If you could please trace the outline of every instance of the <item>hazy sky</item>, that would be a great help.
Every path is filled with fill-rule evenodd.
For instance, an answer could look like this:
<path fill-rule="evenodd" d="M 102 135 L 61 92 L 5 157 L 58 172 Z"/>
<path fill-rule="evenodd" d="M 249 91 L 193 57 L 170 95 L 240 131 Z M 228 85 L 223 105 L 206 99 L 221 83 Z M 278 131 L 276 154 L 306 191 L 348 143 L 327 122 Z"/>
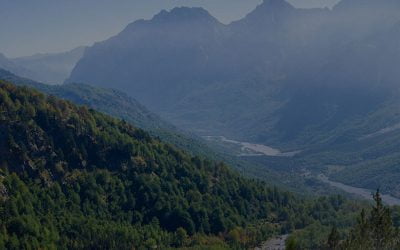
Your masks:
<path fill-rule="evenodd" d="M 170 9 L 176 6 L 200 6 L 205 8 L 222 22 L 227 23 L 239 19 L 255 8 L 263 0 L 0 0 L 0 52 L 9 57 L 25 56 L 40 52 L 54 52 L 65 51 L 81 45 L 91 45 L 93 42 L 103 40 L 121 31 L 128 23 L 141 18 L 150 18 L 162 9 Z M 305 8 L 326 6 L 331 7 L 340 0 L 287 0 L 295 6 Z"/>

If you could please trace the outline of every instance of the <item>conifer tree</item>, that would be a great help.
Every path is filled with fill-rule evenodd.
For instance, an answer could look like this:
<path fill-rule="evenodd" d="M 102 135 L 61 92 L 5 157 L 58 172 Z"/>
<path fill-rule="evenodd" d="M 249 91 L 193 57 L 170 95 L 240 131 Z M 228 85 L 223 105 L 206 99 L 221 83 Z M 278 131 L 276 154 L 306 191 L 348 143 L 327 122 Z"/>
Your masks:
<path fill-rule="evenodd" d="M 333 250 L 334 250 L 338 249 L 340 241 L 340 236 L 336 226 L 335 225 L 332 229 L 328 239 L 328 249 Z"/>

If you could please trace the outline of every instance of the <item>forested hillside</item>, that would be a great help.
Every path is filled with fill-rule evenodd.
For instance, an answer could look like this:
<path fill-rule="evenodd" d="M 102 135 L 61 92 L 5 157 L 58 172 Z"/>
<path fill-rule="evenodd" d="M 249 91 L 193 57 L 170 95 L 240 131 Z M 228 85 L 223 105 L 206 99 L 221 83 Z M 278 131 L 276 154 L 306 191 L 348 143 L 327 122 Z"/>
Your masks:
<path fill-rule="evenodd" d="M 150 111 L 134 99 L 119 91 L 115 90 L 96 87 L 85 84 L 46 85 L 26 78 L 20 77 L 0 68 L 0 79 L 12 82 L 20 86 L 27 86 L 43 92 L 49 94 L 71 101 L 75 104 L 84 105 L 105 113 L 114 117 L 122 119 L 132 124 L 149 132 L 151 135 L 171 144 L 192 154 L 205 156 L 209 159 L 226 162 L 232 167 L 238 170 L 243 174 L 249 177 L 255 177 L 259 179 L 264 180 L 283 189 L 302 194 L 311 195 L 316 193 L 325 195 L 333 193 L 332 189 L 315 182 L 311 186 L 307 181 L 290 174 L 290 170 L 293 164 L 289 164 L 285 161 L 271 162 L 265 162 L 249 161 L 249 159 L 240 158 L 220 148 L 210 144 L 193 134 L 178 129 Z"/>
<path fill-rule="evenodd" d="M 258 178 L 269 181 L 275 185 L 285 186 L 286 189 L 291 189 L 292 186 L 288 187 L 282 184 L 281 179 L 282 175 L 272 168 L 267 170 L 263 164 L 258 166 L 252 162 L 237 158 L 220 149 L 206 143 L 206 141 L 190 132 L 183 131 L 177 128 L 150 111 L 133 98 L 117 90 L 96 87 L 81 83 L 58 85 L 49 85 L 41 83 L 25 78 L 20 77 L 0 68 L 0 79 L 8 81 L 20 86 L 28 86 L 47 94 L 53 95 L 70 101 L 75 104 L 84 105 L 112 116 L 126 121 L 137 127 L 145 130 L 153 136 L 158 138 L 190 153 L 194 155 L 198 155 L 207 156 L 207 158 L 226 162 L 233 167 L 239 170 L 245 175 Z M 299 185 L 293 185 L 293 191 L 299 191 Z M 300 192 L 304 191 L 304 185 L 300 184 L 302 188 Z M 287 179 L 287 176 L 282 177 Z"/>
<path fill-rule="evenodd" d="M 118 90 L 95 87 L 86 84 L 80 83 L 61 85 L 49 85 L 41 83 L 25 78 L 20 77 L 10 72 L 0 68 L 0 79 L 13 82 L 14 84 L 31 87 L 42 92 L 56 96 L 60 98 L 68 100 L 79 105 L 84 105 L 118 118 L 125 120 L 137 127 L 144 129 L 154 136 L 159 137 L 163 140 L 179 147 L 193 153 L 211 156 L 214 155 L 213 151 L 207 148 L 206 144 L 199 138 L 193 134 L 180 130 L 171 124 L 165 121 L 157 115 L 151 112 L 137 101 L 133 98 Z"/>
<path fill-rule="evenodd" d="M 0 87 L 0 127 L 1 205 L 0 246 L 10 249 L 32 248 L 105 248 L 138 248 L 217 244 L 225 247 L 229 244 L 240 247 L 251 246 L 275 233 L 304 227 L 316 221 L 331 224 L 347 205 L 341 197 L 318 200 L 326 209 L 319 208 L 291 195 L 266 186 L 263 182 L 247 180 L 233 172 L 223 164 L 192 156 L 152 137 L 142 130 L 134 128 L 129 124 L 84 107 L 75 106 L 69 102 L 28 89 L 1 82 Z"/>

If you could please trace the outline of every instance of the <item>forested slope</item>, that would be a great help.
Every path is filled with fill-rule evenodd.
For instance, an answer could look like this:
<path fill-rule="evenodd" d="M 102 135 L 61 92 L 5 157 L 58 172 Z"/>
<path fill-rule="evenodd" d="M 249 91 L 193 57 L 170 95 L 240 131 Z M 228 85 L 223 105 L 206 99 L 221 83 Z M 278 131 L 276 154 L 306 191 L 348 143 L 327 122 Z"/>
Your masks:
<path fill-rule="evenodd" d="M 152 138 L 149 134 L 126 123 L 84 107 L 78 107 L 66 101 L 28 89 L 1 82 L 0 87 L 0 125 L 1 207 L 0 244 L 11 249 L 34 247 L 88 248 L 96 246 L 104 248 L 158 246 L 181 246 L 185 244 L 176 238 L 200 234 L 217 235 L 242 227 L 241 233 L 247 235 L 248 226 L 253 224 L 257 227 L 243 244 L 253 244 L 277 230 L 289 230 L 292 226 L 304 227 L 311 218 L 307 213 L 307 207 L 300 205 L 303 201 L 295 199 L 292 195 L 268 188 L 264 183 L 244 179 L 222 164 L 191 156 L 169 145 Z M 336 204 L 338 209 L 344 200 L 336 198 L 326 204 Z M 332 205 L 332 210 L 325 213 L 328 218 L 336 212 Z"/>
<path fill-rule="evenodd" d="M 96 87 L 81 83 L 58 85 L 50 85 L 37 82 L 26 78 L 20 77 L 0 68 L 0 80 L 5 80 L 17 85 L 31 87 L 46 94 L 53 95 L 60 98 L 68 100 L 75 104 L 84 105 L 117 118 L 122 119 L 132 124 L 136 127 L 146 130 L 151 135 L 171 144 L 192 154 L 206 156 L 207 158 L 226 162 L 231 166 L 239 170 L 247 176 L 256 177 L 286 188 L 292 188 L 284 185 L 280 180 L 284 178 L 273 169 L 265 169 L 265 165 L 257 166 L 251 162 L 239 158 L 208 144 L 201 138 L 189 132 L 183 131 L 177 128 L 150 111 L 133 98 L 122 92 L 112 89 Z M 298 184 L 293 190 L 299 190 Z M 304 191 L 303 188 L 299 193 Z"/>
<path fill-rule="evenodd" d="M 136 248 L 197 246 L 195 245 L 244 248 L 254 245 L 275 233 L 285 232 L 306 227 L 317 222 L 327 226 L 341 218 L 340 222 L 347 224 L 349 205 L 340 197 L 322 198 L 315 201 L 307 201 L 296 198 L 292 195 L 267 186 L 264 182 L 249 180 L 238 175 L 223 164 L 192 156 L 170 145 L 153 138 L 149 134 L 126 123 L 82 106 L 76 106 L 67 101 L 61 100 L 24 87 L 17 87 L 8 83 L 0 82 L 0 212 L 0 248 L 17 249 L 32 248 Z"/>
<path fill-rule="evenodd" d="M 0 79 L 12 82 L 17 85 L 28 86 L 45 93 L 56 96 L 60 98 L 68 100 L 79 105 L 85 105 L 109 115 L 123 119 L 132 124 L 149 132 L 150 134 L 179 147 L 193 153 L 211 156 L 213 153 L 211 149 L 210 151 L 202 140 L 194 135 L 180 130 L 150 111 L 136 100 L 124 93 L 118 90 L 95 87 L 81 83 L 68 84 L 62 85 L 50 85 L 37 82 L 26 78 L 20 77 L 6 70 L 0 69 Z"/>

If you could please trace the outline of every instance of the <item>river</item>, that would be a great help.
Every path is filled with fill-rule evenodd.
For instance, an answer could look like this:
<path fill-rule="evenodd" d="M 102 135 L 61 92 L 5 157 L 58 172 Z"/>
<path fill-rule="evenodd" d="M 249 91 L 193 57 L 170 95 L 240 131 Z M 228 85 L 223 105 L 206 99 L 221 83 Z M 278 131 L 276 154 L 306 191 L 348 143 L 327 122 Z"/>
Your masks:
<path fill-rule="evenodd" d="M 221 136 L 206 136 L 204 137 L 206 140 L 213 141 L 218 141 L 224 143 L 232 144 L 237 145 L 241 147 L 241 153 L 237 155 L 240 156 L 263 156 L 286 157 L 292 157 L 301 152 L 302 151 L 282 152 L 278 149 L 270 147 L 265 145 L 246 142 L 242 142 L 230 139 L 225 138 L 227 137 Z"/>
<path fill-rule="evenodd" d="M 246 142 L 242 142 L 230 139 L 223 136 L 205 136 L 204 139 L 211 141 L 216 141 L 222 143 L 226 143 L 239 146 L 240 148 L 240 152 L 238 156 L 263 156 L 286 157 L 292 157 L 296 155 L 302 151 L 282 152 L 278 149 L 265 145 Z M 365 199 L 370 200 L 374 200 L 371 194 L 375 191 L 362 188 L 358 188 L 338 182 L 333 181 L 323 174 L 319 174 L 317 177 L 319 180 L 332 186 L 339 189 L 351 194 L 357 195 Z M 386 194 L 382 194 L 382 199 L 384 203 L 391 206 L 394 205 L 400 205 L 400 199 Z M 308 174 L 312 174 L 310 172 L 306 171 Z"/>
<path fill-rule="evenodd" d="M 321 174 L 317 176 L 319 180 L 332 186 L 342 190 L 348 193 L 357 195 L 362 197 L 365 199 L 369 200 L 373 200 L 372 193 L 375 191 L 362 188 L 359 188 L 351 186 L 338 182 L 333 181 L 331 180 L 326 176 L 322 174 Z M 386 194 L 382 194 L 382 199 L 384 203 L 391 206 L 394 205 L 400 205 L 400 199 Z"/>

